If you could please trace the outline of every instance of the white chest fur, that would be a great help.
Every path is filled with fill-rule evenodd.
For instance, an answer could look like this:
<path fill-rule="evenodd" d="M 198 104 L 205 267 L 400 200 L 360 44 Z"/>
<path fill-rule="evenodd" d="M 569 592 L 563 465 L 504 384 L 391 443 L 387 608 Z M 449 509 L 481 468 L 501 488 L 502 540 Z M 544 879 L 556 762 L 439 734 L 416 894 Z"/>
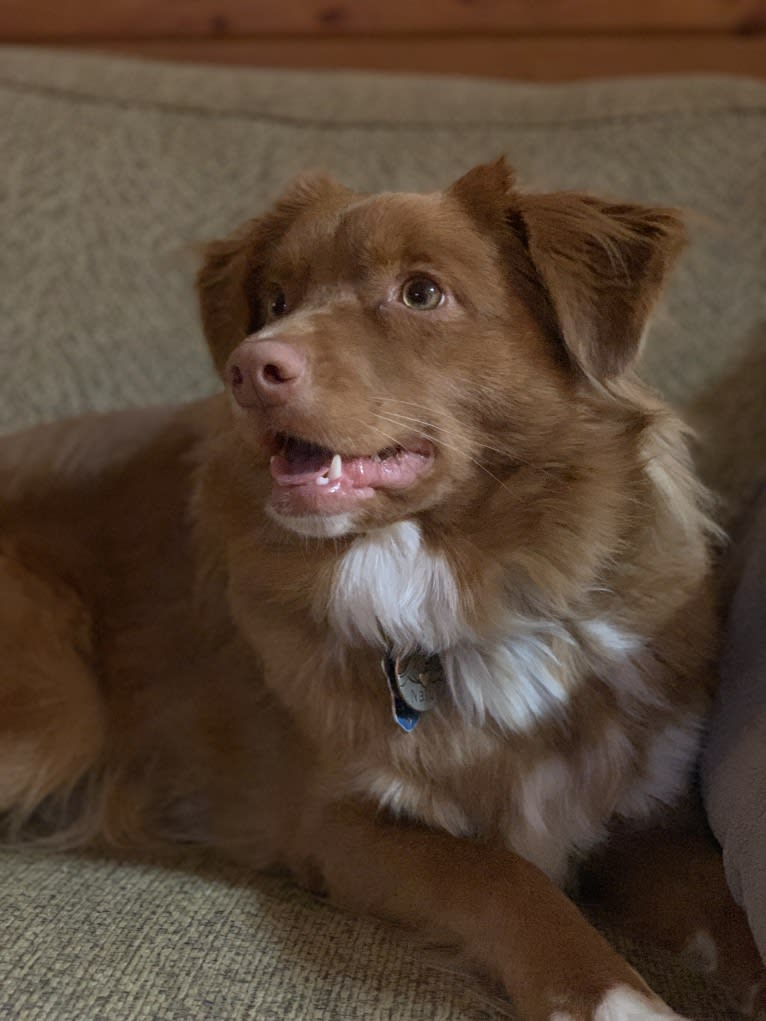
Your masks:
<path fill-rule="evenodd" d="M 337 566 L 327 612 L 331 627 L 349 644 L 390 645 L 402 652 L 418 647 L 440 653 L 448 688 L 445 694 L 455 712 L 454 737 L 442 742 L 440 754 L 452 758 L 454 769 L 461 769 L 461 745 L 477 741 L 480 732 L 493 748 L 487 753 L 509 757 L 507 777 L 492 813 L 505 841 L 559 880 L 573 849 L 586 850 L 602 837 L 605 819 L 614 811 L 632 817 L 644 815 L 656 802 L 672 801 L 685 783 L 694 752 L 697 720 L 690 720 L 657 736 L 649 769 L 643 770 L 618 716 L 593 746 L 579 749 L 576 733 L 565 756 L 551 749 L 536 766 L 527 762 L 522 776 L 513 767 L 515 735 L 531 731 L 555 713 L 563 717 L 579 683 L 598 674 L 630 712 L 636 704 L 656 705 L 657 693 L 644 686 L 639 663 L 642 641 L 605 619 L 573 622 L 521 619 L 507 612 L 503 635 L 491 640 L 480 639 L 464 619 L 460 589 L 447 558 L 426 548 L 416 523 L 402 522 L 356 539 Z M 456 834 L 481 830 L 481 821 L 473 820 L 474 804 L 451 795 L 434 783 L 434 771 L 418 780 L 416 763 L 421 757 L 418 732 L 405 738 L 413 745 L 413 766 L 402 773 L 389 761 L 364 764 L 353 785 L 397 814 L 407 815 Z M 679 734 L 684 737 L 681 762 L 670 762 L 664 752 L 670 738 L 677 748 Z M 561 792 L 570 790 L 572 797 L 561 799 Z M 499 607 L 495 620 L 504 616 Z"/>
<path fill-rule="evenodd" d="M 404 521 L 364 535 L 355 540 L 338 565 L 328 610 L 331 624 L 348 642 L 391 645 L 402 653 L 419 647 L 438 652 L 469 634 L 462 616 L 458 587 L 451 569 L 443 555 L 428 551 L 424 546 L 419 526 L 410 521 Z"/>
<path fill-rule="evenodd" d="M 509 617 L 506 633 L 496 641 L 481 641 L 465 620 L 458 583 L 444 554 L 426 549 L 419 527 L 409 520 L 363 535 L 352 544 L 336 570 L 328 612 L 331 625 L 348 643 L 390 646 L 402 654 L 417 648 L 440 653 L 451 698 L 459 709 L 474 722 L 482 723 L 489 717 L 509 731 L 524 731 L 566 701 L 566 690 L 560 681 L 560 652 L 573 643 L 564 629 L 550 622 L 532 622 Z"/>

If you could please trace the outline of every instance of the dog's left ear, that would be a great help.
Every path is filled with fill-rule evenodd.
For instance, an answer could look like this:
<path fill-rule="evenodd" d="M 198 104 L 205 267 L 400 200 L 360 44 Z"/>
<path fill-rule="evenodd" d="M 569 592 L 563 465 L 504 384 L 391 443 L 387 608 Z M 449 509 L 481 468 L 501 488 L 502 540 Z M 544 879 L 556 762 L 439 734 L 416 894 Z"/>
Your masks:
<path fill-rule="evenodd" d="M 649 316 L 671 266 L 686 240 L 681 214 L 672 209 L 625 203 L 615 203 L 578 193 L 527 194 L 515 190 L 512 172 L 503 160 L 472 171 L 453 186 L 453 191 L 488 224 L 491 220 L 490 208 L 502 216 L 503 227 L 525 251 L 532 271 L 545 289 L 558 333 L 571 360 L 590 378 L 601 382 L 622 374 L 636 359 Z"/>

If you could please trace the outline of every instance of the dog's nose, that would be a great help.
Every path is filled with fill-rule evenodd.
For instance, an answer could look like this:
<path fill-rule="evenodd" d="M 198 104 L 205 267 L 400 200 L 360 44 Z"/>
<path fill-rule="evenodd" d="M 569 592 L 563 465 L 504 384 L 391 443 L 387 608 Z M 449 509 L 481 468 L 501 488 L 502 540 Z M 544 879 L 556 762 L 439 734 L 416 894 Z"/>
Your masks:
<path fill-rule="evenodd" d="M 274 406 L 288 402 L 300 387 L 306 375 L 306 356 L 296 345 L 286 341 L 274 340 L 246 340 L 237 347 L 230 358 L 227 367 L 227 377 L 234 397 L 243 408 L 258 404 L 264 406 Z"/>

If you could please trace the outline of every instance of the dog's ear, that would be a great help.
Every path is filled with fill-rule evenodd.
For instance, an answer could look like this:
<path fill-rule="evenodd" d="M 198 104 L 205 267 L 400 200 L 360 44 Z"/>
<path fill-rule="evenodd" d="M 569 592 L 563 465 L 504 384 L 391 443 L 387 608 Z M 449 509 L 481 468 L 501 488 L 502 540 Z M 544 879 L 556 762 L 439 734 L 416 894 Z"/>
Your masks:
<path fill-rule="evenodd" d="M 203 330 L 217 370 L 222 373 L 229 356 L 239 343 L 262 326 L 264 313 L 259 293 L 262 271 L 272 251 L 294 221 L 310 207 L 349 196 L 351 192 L 324 175 L 300 176 L 285 190 L 268 212 L 246 223 L 228 238 L 210 243 L 203 249 L 203 261 L 196 280 Z"/>
<path fill-rule="evenodd" d="M 196 278 L 196 283 L 203 329 L 216 369 L 222 373 L 229 355 L 250 331 L 250 304 L 246 285 L 249 275 L 249 255 L 251 248 L 258 245 L 259 221 L 254 219 L 229 238 L 209 243 L 203 250 L 203 261 Z"/>
<path fill-rule="evenodd" d="M 515 240 L 514 262 L 519 265 L 519 244 L 529 259 L 522 271 L 526 277 L 531 271 L 543 287 L 547 301 L 536 306 L 547 305 L 558 334 L 572 362 L 590 378 L 601 382 L 623 373 L 636 360 L 647 321 L 668 272 L 686 238 L 681 215 L 673 209 L 612 202 L 577 193 L 527 194 L 516 191 L 511 170 L 502 160 L 473 170 L 452 187 L 465 206 L 498 231 L 498 216 L 503 216 L 503 231 Z"/>
<path fill-rule="evenodd" d="M 636 360 L 649 316 L 670 268 L 686 237 L 680 214 L 671 209 L 624 203 L 611 203 L 583 194 L 557 193 L 546 195 L 522 195 L 508 214 L 508 223 L 521 239 L 549 295 L 565 347 L 576 364 L 588 377 L 601 381 L 618 376 Z"/>

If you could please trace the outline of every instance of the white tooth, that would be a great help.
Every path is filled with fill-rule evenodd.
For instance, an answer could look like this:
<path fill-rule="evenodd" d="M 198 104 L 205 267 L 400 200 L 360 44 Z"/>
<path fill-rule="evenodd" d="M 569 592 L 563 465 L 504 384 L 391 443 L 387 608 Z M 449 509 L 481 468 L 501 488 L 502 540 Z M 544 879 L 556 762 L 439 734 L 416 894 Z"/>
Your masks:
<path fill-rule="evenodd" d="M 320 486 L 325 486 L 329 484 L 330 480 L 327 476 L 323 475 L 316 478 L 315 483 Z"/>
<path fill-rule="evenodd" d="M 342 473 L 342 460 L 340 455 L 336 453 L 333 455 L 327 477 L 330 481 L 334 481 L 340 478 Z"/>

